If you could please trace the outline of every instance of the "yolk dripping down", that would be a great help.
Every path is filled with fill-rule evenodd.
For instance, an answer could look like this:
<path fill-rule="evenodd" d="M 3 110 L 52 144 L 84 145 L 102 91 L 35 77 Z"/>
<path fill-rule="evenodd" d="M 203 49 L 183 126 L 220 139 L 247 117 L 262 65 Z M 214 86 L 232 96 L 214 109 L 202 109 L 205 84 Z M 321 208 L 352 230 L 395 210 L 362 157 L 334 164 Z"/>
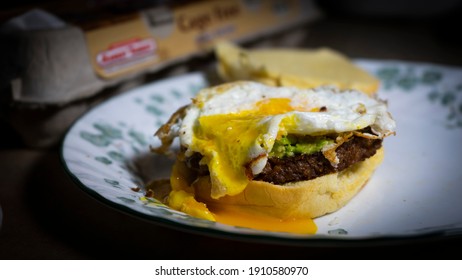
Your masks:
<path fill-rule="evenodd" d="M 266 215 L 254 213 L 238 207 L 221 205 L 214 205 L 209 207 L 214 214 L 216 221 L 225 224 L 256 229 L 271 231 L 296 233 L 303 234 L 312 234 L 316 233 L 317 227 L 313 220 L 309 218 L 304 218 L 280 219 Z"/>
<path fill-rule="evenodd" d="M 217 192 L 212 194 L 213 198 L 225 194 L 234 195 L 240 193 L 245 187 L 249 181 L 245 171 L 245 165 L 248 160 L 248 154 L 249 150 L 261 133 L 259 124 L 260 118 L 256 117 L 251 118 L 247 117 L 224 115 L 214 115 L 199 118 L 200 128 L 197 132 L 194 144 L 202 155 L 203 158 L 201 163 L 205 163 L 208 167 L 213 184 L 218 187 Z M 214 179 L 219 179 L 219 182 L 215 182 Z"/>
<path fill-rule="evenodd" d="M 262 118 L 266 117 L 304 109 L 292 107 L 288 98 L 272 98 L 257 102 L 254 110 L 241 111 L 238 113 L 201 116 L 194 130 L 194 140 L 191 148 L 195 151 L 201 153 L 203 157 L 201 164 L 206 164 L 209 170 L 212 183 L 219 188 L 212 188 L 211 197 L 217 198 L 224 195 L 235 195 L 244 190 L 249 181 L 245 171 L 245 164 L 249 161 L 248 154 L 252 146 L 257 145 L 264 146 L 269 144 L 262 141 L 261 136 L 267 128 L 261 125 Z M 169 196 L 169 206 L 193 216 L 232 225 L 267 230 L 311 234 L 316 233 L 316 226 L 311 218 L 284 220 L 266 215 L 253 213 L 236 206 L 224 206 L 219 204 L 209 205 L 197 201 L 194 196 L 194 190 L 191 186 L 193 179 L 188 178 L 186 168 L 179 162 L 174 166 L 171 178 L 172 191 Z M 278 137 L 285 133 L 284 124 L 294 125 L 294 119 L 289 119 L 281 123 L 280 131 Z"/>
<path fill-rule="evenodd" d="M 264 139 L 263 135 L 267 132 L 269 123 L 264 123 L 263 119 L 268 116 L 272 116 L 302 109 L 292 107 L 290 98 L 270 98 L 257 102 L 252 110 L 244 110 L 237 113 L 208 115 L 200 117 L 194 129 L 194 137 L 190 149 L 201 154 L 203 157 L 201 164 L 207 164 L 213 184 L 211 196 L 214 198 L 218 198 L 224 195 L 235 195 L 243 191 L 249 180 L 245 171 L 245 165 L 250 161 L 249 154 L 253 153 L 253 157 L 259 156 L 263 153 L 269 153 L 263 149 L 273 144 L 276 139 L 268 138 Z M 295 125 L 293 118 L 287 118 L 281 122 L 278 137 L 286 134 L 284 125 Z"/>
<path fill-rule="evenodd" d="M 210 205 L 197 201 L 194 196 L 195 191 L 191 184 L 190 172 L 183 162 L 177 161 L 173 168 L 171 178 L 171 186 L 172 190 L 169 195 L 168 204 L 171 208 L 181 211 L 195 217 L 230 225 L 263 230 L 304 234 L 315 234 L 317 229 L 315 222 L 310 218 L 303 218 L 281 219 L 267 215 L 249 211 L 243 207 L 228 205 L 223 205 L 216 203 Z"/>

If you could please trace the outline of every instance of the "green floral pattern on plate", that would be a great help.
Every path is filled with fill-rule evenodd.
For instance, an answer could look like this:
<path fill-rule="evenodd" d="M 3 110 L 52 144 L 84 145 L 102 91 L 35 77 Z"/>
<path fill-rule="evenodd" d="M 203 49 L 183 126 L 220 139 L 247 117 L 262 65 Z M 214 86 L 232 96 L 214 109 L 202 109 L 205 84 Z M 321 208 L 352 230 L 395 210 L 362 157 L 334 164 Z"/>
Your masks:
<path fill-rule="evenodd" d="M 387 90 L 391 90 L 396 88 L 406 93 L 412 93 L 416 92 L 425 94 L 430 102 L 437 104 L 446 108 L 447 112 L 446 117 L 446 126 L 449 128 L 462 128 L 462 77 L 454 77 L 454 71 L 451 71 L 444 67 L 440 67 L 432 65 L 425 66 L 409 64 L 405 65 L 401 64 L 394 64 L 396 65 L 385 66 L 378 69 L 375 74 L 379 77 L 382 82 L 383 88 Z M 447 74 L 448 70 L 452 74 Z"/>

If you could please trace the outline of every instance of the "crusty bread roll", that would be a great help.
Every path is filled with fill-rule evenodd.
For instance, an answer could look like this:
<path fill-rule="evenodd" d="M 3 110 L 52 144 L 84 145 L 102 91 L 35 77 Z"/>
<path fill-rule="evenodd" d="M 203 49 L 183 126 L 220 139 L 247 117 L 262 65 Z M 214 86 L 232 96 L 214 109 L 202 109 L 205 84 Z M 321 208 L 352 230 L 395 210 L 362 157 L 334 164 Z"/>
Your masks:
<path fill-rule="evenodd" d="M 376 151 L 375 155 L 363 161 L 359 162 L 340 172 L 319 177 L 311 180 L 303 181 L 281 185 L 275 185 L 267 182 L 259 181 L 251 181 L 247 186 L 243 192 L 235 196 L 226 196 L 217 200 L 210 198 L 210 178 L 207 176 L 200 177 L 193 185 L 198 199 L 205 202 L 208 205 L 231 205 L 266 214 L 283 219 L 290 218 L 315 218 L 336 211 L 342 207 L 358 193 L 367 182 L 373 173 L 383 160 L 384 154 L 383 147 Z"/>

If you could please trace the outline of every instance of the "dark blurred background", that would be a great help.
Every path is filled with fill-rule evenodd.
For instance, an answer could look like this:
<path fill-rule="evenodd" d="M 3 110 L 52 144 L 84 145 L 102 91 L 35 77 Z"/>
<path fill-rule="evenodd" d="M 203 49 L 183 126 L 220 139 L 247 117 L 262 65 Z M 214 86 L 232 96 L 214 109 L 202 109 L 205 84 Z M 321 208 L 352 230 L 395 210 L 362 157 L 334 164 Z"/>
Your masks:
<path fill-rule="evenodd" d="M 257 36 L 242 43 L 247 47 L 255 47 L 262 46 L 312 48 L 327 46 L 337 50 L 352 58 L 393 59 L 426 62 L 457 66 L 462 64 L 462 39 L 459 32 L 462 16 L 462 0 L 421 1 L 415 0 L 406 1 L 394 0 L 390 1 L 378 0 L 365 1 L 361 0 L 317 0 L 312 2 L 322 11 L 322 16 L 296 28 L 272 33 L 266 36 Z M 128 13 L 156 6 L 167 5 L 174 7 L 195 2 L 190 0 L 168 1 L 140 1 L 112 0 L 98 1 L 94 0 L 78 1 L 5 1 L 1 3 L 0 16 L 0 23 L 4 23 L 14 17 L 36 8 L 42 9 L 73 25 L 90 28 L 93 21 L 104 22 Z M 8 101 L 8 93 L 2 93 L 0 101 L 0 123 L 5 136 L 0 138 L 0 148 L 18 148 L 24 146 L 34 147 L 51 146 L 56 147 L 57 139 L 46 145 L 35 145 L 28 139 L 24 143 L 24 138 L 30 138 L 33 130 L 39 135 L 43 132 L 38 130 L 39 124 L 15 121 L 11 118 L 18 118 L 17 114 L 27 116 L 28 120 L 51 119 L 58 111 L 67 108 L 50 106 L 37 110 L 30 110 L 31 104 Z M 200 70 L 214 62 L 214 56 L 210 53 L 197 57 L 191 58 L 187 66 L 191 70 Z M 169 75 L 174 66 L 150 75 L 145 80 L 154 80 Z M 83 101 L 92 104 L 99 102 L 98 97 Z M 109 96 L 106 89 L 96 96 L 105 99 L 105 93 Z M 63 128 L 56 133 L 63 134 Z M 5 51 L 1 55 L 9 56 Z M 4 39 L 0 46 L 6 44 Z"/>
<path fill-rule="evenodd" d="M 413 0 L 406 1 L 362 0 L 316 0 L 312 2 L 322 11 L 322 16 L 296 28 L 263 36 L 256 36 L 242 43 L 247 47 L 271 46 L 280 47 L 314 48 L 327 46 L 339 51 L 352 58 L 390 59 L 434 63 L 457 66 L 462 65 L 462 39 L 459 32 L 462 16 L 462 0 L 423 1 Z M 196 1 L 186 0 L 169 1 L 165 0 L 151 1 L 146 0 L 130 1 L 125 0 L 50 1 L 20 1 L 1 2 L 0 17 L 0 24 L 14 17 L 36 8 L 43 9 L 70 24 L 90 29 L 94 21 L 109 22 L 116 17 L 143 9 L 166 5 L 173 7 L 194 3 Z M 25 143 L 24 138 L 31 138 L 31 133 L 35 128 L 38 136 L 43 132 L 36 129 L 41 125 L 32 122 L 41 119 L 48 120 L 67 107 L 42 106 L 41 110 L 31 110 L 32 104 L 11 101 L 4 91 L 5 87 L 0 85 L 2 92 L 0 103 L 0 123 L 5 136 L 0 138 L 0 148 L 39 147 L 55 147 L 59 141 L 55 140 L 45 145 L 36 145 L 28 139 Z M 212 53 L 205 53 L 198 57 L 191 58 L 187 66 L 191 70 L 202 70 L 215 60 Z M 110 96 L 111 88 L 83 101 L 91 106 Z M 146 81 L 159 79 L 170 74 L 175 65 L 145 77 Z M 28 116 L 26 120 L 14 121 L 18 114 Z M 7 75 L 13 75 L 14 69 L 7 69 Z M 55 133 L 63 134 L 63 128 Z M 1 55 L 8 57 L 4 50 Z M 4 39 L 0 46 L 6 43 Z"/>

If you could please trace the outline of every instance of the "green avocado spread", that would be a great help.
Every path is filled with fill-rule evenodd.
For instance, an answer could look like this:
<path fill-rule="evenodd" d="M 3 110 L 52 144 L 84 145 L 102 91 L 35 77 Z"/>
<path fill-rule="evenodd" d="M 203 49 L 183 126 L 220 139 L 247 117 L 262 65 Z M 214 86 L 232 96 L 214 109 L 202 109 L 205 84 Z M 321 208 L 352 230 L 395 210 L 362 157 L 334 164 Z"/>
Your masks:
<path fill-rule="evenodd" d="M 276 140 L 272 150 L 269 154 L 270 158 L 271 157 L 283 158 L 287 156 L 293 156 L 297 154 L 304 154 L 308 155 L 317 152 L 321 151 L 324 146 L 329 144 L 334 143 L 334 140 L 323 136 L 316 137 L 304 136 L 288 135 L 282 137 L 278 140 Z"/>

